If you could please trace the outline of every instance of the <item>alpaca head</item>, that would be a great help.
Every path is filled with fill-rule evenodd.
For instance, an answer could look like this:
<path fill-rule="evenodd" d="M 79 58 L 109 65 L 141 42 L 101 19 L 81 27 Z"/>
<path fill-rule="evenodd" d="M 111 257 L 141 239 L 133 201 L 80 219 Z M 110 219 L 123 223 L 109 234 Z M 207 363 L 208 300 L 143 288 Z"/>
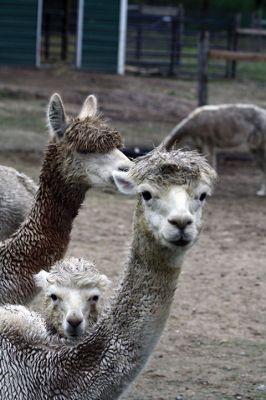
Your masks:
<path fill-rule="evenodd" d="M 95 96 L 91 95 L 87 97 L 78 116 L 71 119 L 66 116 L 63 104 L 60 96 L 55 93 L 51 98 L 48 107 L 47 116 L 51 139 L 60 157 L 63 162 L 60 167 L 64 172 L 70 182 L 78 181 L 88 186 L 105 187 L 113 187 L 112 171 L 128 170 L 131 165 L 130 160 L 118 149 L 122 147 L 122 140 L 120 134 L 115 130 L 110 128 L 105 122 L 97 113 L 97 101 Z"/>
<path fill-rule="evenodd" d="M 177 150 L 175 151 L 167 151 L 161 148 L 153 151 L 145 156 L 138 159 L 133 167 L 127 172 L 114 172 L 113 174 L 116 185 L 121 192 L 127 194 L 131 194 L 138 193 L 140 210 L 143 211 L 143 221 L 145 232 L 151 232 L 160 244 L 174 250 L 189 248 L 194 243 L 198 236 L 200 228 L 202 208 L 205 202 L 206 197 L 211 194 L 213 184 L 216 178 L 216 173 L 206 161 L 204 157 L 200 156 L 197 152 Z"/>
<path fill-rule="evenodd" d="M 99 304 L 103 290 L 111 283 L 106 276 L 99 273 L 93 264 L 81 259 L 70 258 L 70 259 L 61 261 L 54 265 L 49 272 L 43 270 L 34 276 L 35 284 L 42 290 L 43 300 L 43 312 L 47 324 L 51 331 L 65 337 L 74 338 L 81 335 L 92 325 L 97 321 L 99 314 Z"/>

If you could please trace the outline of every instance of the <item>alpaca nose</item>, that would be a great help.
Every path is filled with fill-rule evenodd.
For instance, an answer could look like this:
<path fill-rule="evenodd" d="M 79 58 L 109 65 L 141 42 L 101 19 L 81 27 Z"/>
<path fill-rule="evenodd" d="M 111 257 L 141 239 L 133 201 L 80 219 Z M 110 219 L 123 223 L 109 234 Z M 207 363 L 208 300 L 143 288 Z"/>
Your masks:
<path fill-rule="evenodd" d="M 188 216 L 189 217 L 179 218 L 172 218 L 168 219 L 168 222 L 172 225 L 181 230 L 183 230 L 188 226 L 192 224 L 192 218 Z"/>
<path fill-rule="evenodd" d="M 68 318 L 67 321 L 70 326 L 74 328 L 76 328 L 81 324 L 83 320 L 80 318 Z"/>
<path fill-rule="evenodd" d="M 127 172 L 132 167 L 134 163 L 124 155 L 123 154 L 123 159 L 120 159 L 117 166 L 118 171 Z"/>

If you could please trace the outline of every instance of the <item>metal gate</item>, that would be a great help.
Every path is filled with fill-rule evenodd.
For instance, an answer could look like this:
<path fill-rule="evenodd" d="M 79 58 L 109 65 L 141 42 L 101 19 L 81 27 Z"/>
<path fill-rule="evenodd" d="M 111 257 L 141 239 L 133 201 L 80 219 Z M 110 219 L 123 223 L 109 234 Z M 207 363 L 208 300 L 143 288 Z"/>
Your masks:
<path fill-rule="evenodd" d="M 71 65 L 76 65 L 76 59 L 77 33 L 78 4 L 78 0 L 43 0 L 41 31 L 41 53 L 40 62 L 42 66 L 51 64 L 60 63 Z"/>

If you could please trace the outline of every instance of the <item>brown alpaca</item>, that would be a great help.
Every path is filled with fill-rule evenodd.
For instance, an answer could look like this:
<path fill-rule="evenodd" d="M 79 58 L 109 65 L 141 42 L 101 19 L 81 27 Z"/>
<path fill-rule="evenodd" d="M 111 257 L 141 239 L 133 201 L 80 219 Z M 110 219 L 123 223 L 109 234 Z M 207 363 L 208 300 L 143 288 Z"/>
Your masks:
<path fill-rule="evenodd" d="M 83 201 L 87 190 L 92 186 L 103 187 L 113 186 L 112 172 L 128 168 L 131 163 L 118 149 L 122 144 L 120 134 L 108 127 L 102 119 L 97 115 L 97 105 L 95 96 L 89 96 L 84 103 L 81 112 L 77 118 L 68 121 L 60 96 L 54 93 L 48 107 L 48 121 L 51 133 L 51 137 L 46 150 L 39 181 L 39 187 L 31 210 L 27 218 L 14 235 L 0 246 L 0 302 L 25 303 L 34 293 L 34 287 L 33 276 L 43 268 L 48 269 L 56 261 L 62 258 L 69 242 L 73 219 L 75 218 Z"/>

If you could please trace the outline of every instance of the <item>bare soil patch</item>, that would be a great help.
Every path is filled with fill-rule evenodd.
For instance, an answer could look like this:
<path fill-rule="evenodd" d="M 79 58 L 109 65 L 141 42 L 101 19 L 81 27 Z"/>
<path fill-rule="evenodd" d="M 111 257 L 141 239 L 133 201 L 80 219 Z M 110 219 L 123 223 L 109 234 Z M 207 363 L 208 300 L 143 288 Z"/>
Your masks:
<path fill-rule="evenodd" d="M 150 78 L 143 78 L 131 76 L 103 75 L 72 71 L 62 67 L 55 70 L 35 70 L 7 68 L 0 67 L 0 118 L 1 128 L 6 132 L 10 132 L 10 137 L 14 137 L 14 129 L 17 137 L 21 137 L 21 130 L 27 131 L 28 142 L 34 143 L 37 150 L 46 142 L 42 132 L 45 127 L 45 107 L 51 94 L 56 91 L 61 94 L 68 110 L 74 113 L 78 112 L 81 104 L 87 95 L 93 93 L 97 95 L 100 109 L 111 122 L 116 127 L 123 133 L 127 147 L 133 145 L 152 146 L 158 144 L 173 127 L 192 110 L 196 107 L 197 87 L 195 82 L 172 79 Z M 211 82 L 209 86 L 209 102 L 214 104 L 236 102 L 253 103 L 266 108 L 266 83 L 262 82 L 240 81 L 224 81 L 222 82 Z M 9 143 L 7 150 L 11 149 L 12 141 L 8 139 L 8 133 L 5 133 L 5 138 Z M 15 146 L 26 151 L 26 145 L 20 142 Z M 16 126 L 16 120 L 21 122 Z M 13 130 L 8 130 L 9 125 Z"/>
<path fill-rule="evenodd" d="M 187 255 L 179 281 L 170 317 L 162 338 L 148 365 L 124 399 L 133 400 L 203 400 L 266 399 L 266 393 L 257 390 L 260 384 L 266 384 L 265 352 L 266 348 L 266 293 L 265 289 L 266 271 L 266 199 L 253 196 L 259 184 L 259 173 L 251 162 L 231 162 L 220 165 L 220 179 L 215 196 L 209 200 L 204 213 L 204 226 L 199 241 Z M 115 288 L 125 261 L 131 233 L 131 217 L 134 207 L 134 199 L 115 194 L 90 191 L 74 225 L 68 255 L 81 256 L 95 261 L 97 266 L 113 280 Z M 39 163 L 24 157 L 14 156 L 8 163 L 36 178 L 38 174 Z M 0 162 L 7 164 L 7 159 L 1 156 Z"/>
<path fill-rule="evenodd" d="M 179 281 L 170 317 L 162 338 L 147 367 L 124 398 L 130 400 L 259 400 L 266 399 L 266 392 L 258 390 L 259 385 L 266 384 L 266 223 L 266 199 L 254 196 L 260 181 L 259 171 L 252 162 L 220 162 L 219 167 L 220 180 L 214 197 L 209 200 L 204 213 L 204 225 L 199 241 L 187 255 Z M 15 107 L 20 118 L 6 121 L 2 127 L 12 135 L 12 129 L 21 127 L 21 141 L 35 141 L 23 134 L 31 126 L 29 121 L 22 121 L 23 115 L 31 115 L 34 123 L 31 129 L 40 139 L 34 153 L 30 151 L 17 153 L 16 142 L 17 135 L 11 136 L 9 150 L 0 153 L 0 162 L 14 167 L 37 179 L 41 159 L 39 153 L 46 141 L 46 136 L 39 121 L 48 96 L 55 90 L 63 93 L 69 109 L 76 109 L 87 93 L 97 92 L 101 106 L 106 115 L 112 118 L 113 123 L 124 128 L 129 142 L 142 144 L 160 140 L 165 133 L 165 129 L 195 106 L 195 89 L 192 83 L 155 79 L 123 78 L 82 74 L 77 75 L 62 70 L 58 77 L 55 72 L 43 71 L 39 74 L 21 70 L 19 74 L 3 69 L 0 73 L 0 120 L 3 115 L 13 116 L 9 107 Z M 131 217 L 134 207 L 134 199 L 113 194 L 91 191 L 88 196 L 75 222 L 68 254 L 94 260 L 101 271 L 105 273 L 117 284 L 124 264 L 131 233 Z M 211 95 L 215 103 L 244 100 L 265 104 L 265 88 L 252 84 L 228 84 L 211 86 Z M 0 132 L 1 146 L 5 146 L 3 138 Z"/>

